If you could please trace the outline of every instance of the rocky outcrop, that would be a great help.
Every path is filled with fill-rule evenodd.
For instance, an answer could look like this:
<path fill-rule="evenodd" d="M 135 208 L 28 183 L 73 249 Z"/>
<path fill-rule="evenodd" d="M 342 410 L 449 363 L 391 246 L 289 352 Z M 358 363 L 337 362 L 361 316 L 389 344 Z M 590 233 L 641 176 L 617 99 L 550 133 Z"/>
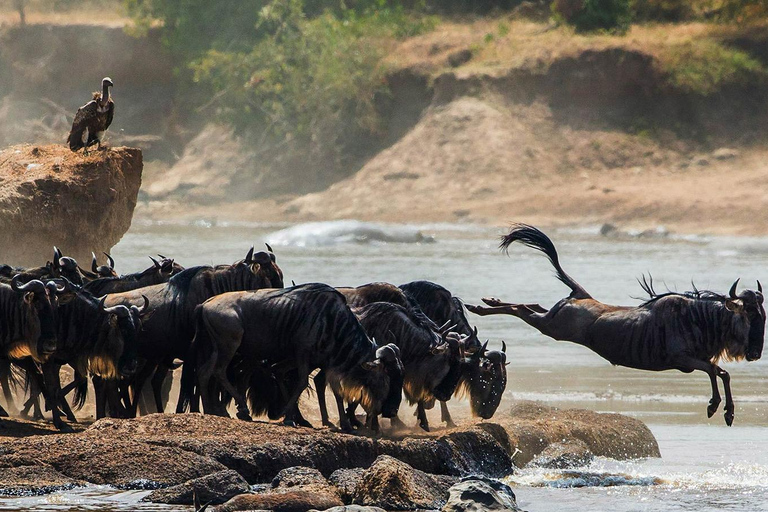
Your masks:
<path fill-rule="evenodd" d="M 552 469 L 564 469 L 587 466 L 595 457 L 583 441 L 577 439 L 550 444 L 538 455 L 531 461 L 530 465 Z"/>
<path fill-rule="evenodd" d="M 50 485 L 105 484 L 119 487 L 155 489 L 180 486 L 151 496 L 158 501 L 188 503 L 193 489 L 202 483 L 216 487 L 224 480 L 237 493 L 245 489 L 241 476 L 247 484 L 271 484 L 259 494 L 262 498 L 241 497 L 229 506 L 255 506 L 257 499 L 276 500 L 290 506 L 323 509 L 350 503 L 393 509 L 391 500 L 433 508 L 447 497 L 447 490 L 457 477 L 473 474 L 501 477 L 514 471 L 513 459 L 519 467 L 539 456 L 557 458 L 579 446 L 598 456 L 622 458 L 658 456 L 658 445 L 649 430 L 640 421 L 614 414 L 600 414 L 579 410 L 558 410 L 530 402 L 520 402 L 508 414 L 498 413 L 498 423 L 483 423 L 410 437 L 374 438 L 339 433 L 324 429 L 295 428 L 259 421 L 248 423 L 237 420 L 196 414 L 154 414 L 130 420 L 103 419 L 75 434 L 29 435 L 21 439 L 0 438 L 0 482 L 13 482 L 13 474 L 6 479 L 3 468 L 16 468 L 19 475 L 39 467 L 41 484 L 38 488 L 31 477 L 30 492 L 45 492 Z M 28 424 L 4 418 L 4 433 L 29 432 Z M 557 443 L 571 442 L 559 452 Z M 285 496 L 263 498 L 274 493 Z"/>
<path fill-rule="evenodd" d="M 50 260 L 54 244 L 62 249 L 65 255 L 74 257 L 82 264 L 89 263 L 91 252 L 107 252 L 119 241 L 130 225 L 140 185 L 143 165 L 141 150 L 123 147 L 94 151 L 88 157 L 72 152 L 63 145 L 39 146 L 21 145 L 0 150 L 0 262 L 23 266 L 39 266 Z"/>
<path fill-rule="evenodd" d="M 84 485 L 82 481 L 73 479 L 61 474 L 51 467 L 46 465 L 34 466 L 23 465 L 15 467 L 7 467 L 0 469 L 0 496 L 27 496 L 43 494 L 72 488 L 77 486 Z"/>

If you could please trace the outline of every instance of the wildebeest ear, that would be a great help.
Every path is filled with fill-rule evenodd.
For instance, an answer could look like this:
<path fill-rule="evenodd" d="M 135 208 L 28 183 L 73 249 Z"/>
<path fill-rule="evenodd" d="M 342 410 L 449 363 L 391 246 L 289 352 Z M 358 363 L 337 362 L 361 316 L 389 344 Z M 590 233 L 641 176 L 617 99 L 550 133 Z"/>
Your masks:
<path fill-rule="evenodd" d="M 361 364 L 362 368 L 369 371 L 374 370 L 379 367 L 379 362 L 377 361 L 368 361 L 370 362 L 365 362 Z"/>
<path fill-rule="evenodd" d="M 737 299 L 733 300 L 728 298 L 725 302 L 726 309 L 735 313 L 740 313 L 743 309 L 743 304 L 741 299 Z"/>
<path fill-rule="evenodd" d="M 27 292 L 26 294 L 25 292 L 23 299 L 26 303 L 30 305 L 33 304 L 35 297 L 35 293 L 33 292 Z"/>

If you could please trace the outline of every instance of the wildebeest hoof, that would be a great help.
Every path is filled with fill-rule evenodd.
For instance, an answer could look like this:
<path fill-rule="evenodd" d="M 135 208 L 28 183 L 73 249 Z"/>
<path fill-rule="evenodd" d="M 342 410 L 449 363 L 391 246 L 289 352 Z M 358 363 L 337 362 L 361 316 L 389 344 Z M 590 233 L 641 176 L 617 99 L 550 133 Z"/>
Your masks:
<path fill-rule="evenodd" d="M 309 428 L 314 428 L 314 427 L 310 422 L 303 418 L 300 418 L 297 422 L 298 426 Z"/>
<path fill-rule="evenodd" d="M 9 417 L 9 416 L 8 412 L 4 409 L 0 407 L 0 417 Z"/>
<path fill-rule="evenodd" d="M 56 427 L 59 432 L 66 433 L 74 433 L 74 429 L 68 424 L 63 422 L 61 424 L 56 426 Z"/>
<path fill-rule="evenodd" d="M 426 424 L 419 424 L 419 427 L 425 431 L 428 432 L 430 432 L 429 426 Z"/>
<path fill-rule="evenodd" d="M 734 419 L 734 413 L 733 411 L 729 411 L 727 410 L 724 415 L 725 421 L 728 427 L 732 426 Z"/>
<path fill-rule="evenodd" d="M 707 412 L 708 418 L 711 418 L 715 413 L 719 407 L 720 403 L 718 400 L 718 402 L 714 402 L 710 401 L 710 403 L 707 409 Z"/>
<path fill-rule="evenodd" d="M 352 433 L 354 430 L 351 424 L 347 422 L 340 424 L 340 428 L 342 432 L 347 433 Z"/>
<path fill-rule="evenodd" d="M 361 422 L 356 418 L 350 418 L 350 423 L 351 427 L 358 429 L 363 428 L 364 426 L 362 422 Z"/>
<path fill-rule="evenodd" d="M 284 419 L 283 422 L 284 425 L 296 428 L 297 426 L 297 424 L 292 420 L 288 419 Z"/>
<path fill-rule="evenodd" d="M 332 422 L 328 420 L 326 420 L 322 422 L 323 426 L 327 427 L 331 429 L 335 429 L 336 427 L 336 425 Z"/>
<path fill-rule="evenodd" d="M 451 420 L 445 421 L 447 429 L 448 428 L 455 428 L 458 426 Z"/>
<path fill-rule="evenodd" d="M 243 421 L 250 422 L 252 421 L 252 418 L 250 414 L 245 412 L 238 412 L 237 414 L 237 418 Z"/>

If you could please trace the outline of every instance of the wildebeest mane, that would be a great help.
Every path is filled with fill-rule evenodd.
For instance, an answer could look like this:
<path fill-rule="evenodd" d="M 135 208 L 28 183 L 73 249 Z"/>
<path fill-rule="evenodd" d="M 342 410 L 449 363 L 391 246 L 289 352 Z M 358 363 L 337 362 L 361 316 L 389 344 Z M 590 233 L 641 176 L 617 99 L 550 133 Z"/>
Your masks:
<path fill-rule="evenodd" d="M 723 303 L 727 300 L 727 296 L 711 291 L 698 289 L 693 282 L 691 284 L 693 289 L 691 291 L 679 292 L 668 290 L 665 292 L 659 293 L 655 291 L 652 277 L 649 273 L 648 278 L 644 275 L 638 281 L 643 291 L 650 296 L 642 303 L 640 307 L 648 306 L 662 298 L 672 296 L 677 296 L 694 300 L 711 301 Z"/>

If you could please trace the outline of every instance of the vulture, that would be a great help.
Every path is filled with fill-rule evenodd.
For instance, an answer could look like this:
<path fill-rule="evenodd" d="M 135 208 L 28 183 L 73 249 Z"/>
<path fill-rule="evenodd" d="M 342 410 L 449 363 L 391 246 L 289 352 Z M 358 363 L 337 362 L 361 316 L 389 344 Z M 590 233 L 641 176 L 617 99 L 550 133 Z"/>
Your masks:
<path fill-rule="evenodd" d="M 114 113 L 114 103 L 110 96 L 110 89 L 114 84 L 108 76 L 102 80 L 102 92 L 93 92 L 93 99 L 78 109 L 67 141 L 71 150 L 76 151 L 84 147 L 84 154 L 88 155 L 88 148 L 95 143 L 101 149 L 101 141 L 107 129 L 112 122 Z"/>

